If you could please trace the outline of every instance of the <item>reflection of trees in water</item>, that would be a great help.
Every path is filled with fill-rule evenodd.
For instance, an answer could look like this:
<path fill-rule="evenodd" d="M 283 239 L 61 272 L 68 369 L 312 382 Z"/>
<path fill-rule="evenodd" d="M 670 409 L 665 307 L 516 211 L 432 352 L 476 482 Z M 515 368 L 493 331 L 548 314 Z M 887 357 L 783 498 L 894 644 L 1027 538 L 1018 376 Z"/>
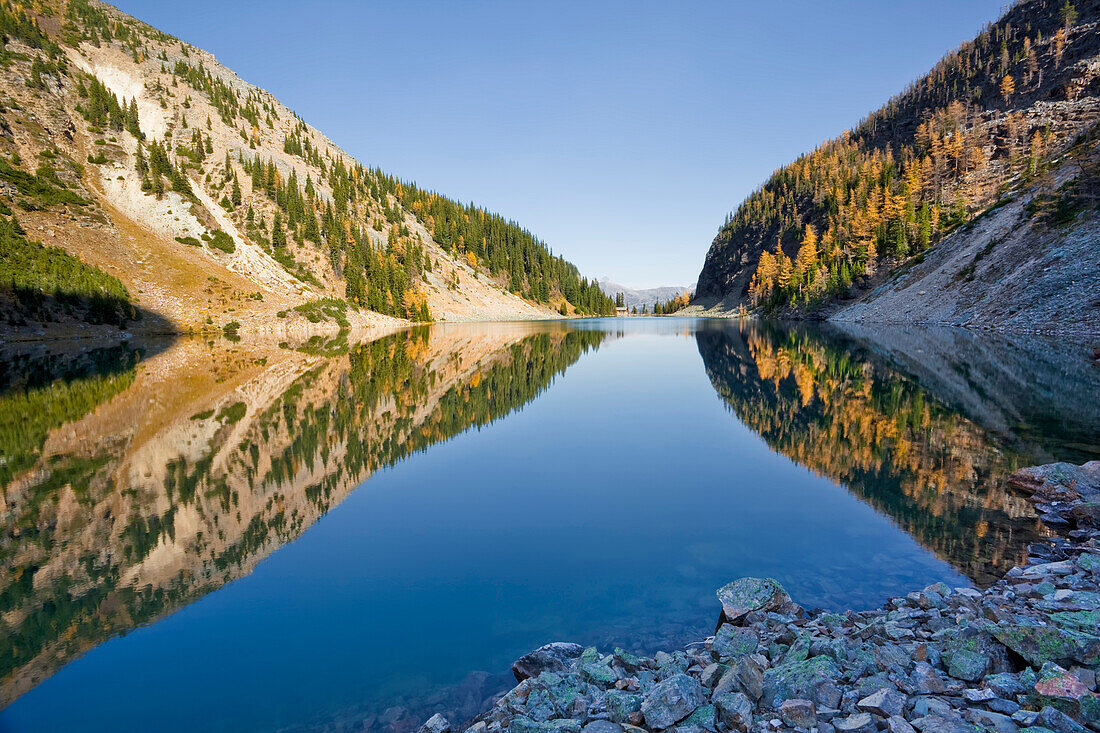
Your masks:
<path fill-rule="evenodd" d="M 739 331 L 730 328 L 701 330 L 696 337 L 711 384 L 743 423 L 760 434 L 772 449 L 844 486 L 896 522 L 905 531 L 979 584 L 988 584 L 1026 557 L 1026 546 L 1039 532 L 1032 512 L 1023 499 L 1008 492 L 1003 479 L 1009 472 L 1036 460 L 1027 445 L 988 430 L 946 406 L 914 380 L 894 370 L 854 342 L 842 342 L 815 330 L 752 324 Z"/>
<path fill-rule="evenodd" d="M 78 419 L 97 405 L 136 389 L 134 359 L 127 368 L 27 389 L 15 389 L 0 397 L 0 427 L 26 419 L 37 424 L 35 438 L 12 447 L 19 455 L 4 484 L 7 521 L 0 535 L 0 549 L 6 561 L 0 571 L 0 674 L 5 679 L 1 699 L 8 702 L 74 656 L 116 634 L 151 621 L 248 572 L 257 561 L 304 530 L 374 471 L 468 429 L 497 420 L 533 399 L 582 354 L 599 345 L 605 335 L 597 331 L 548 332 L 466 340 L 421 327 L 360 345 L 286 352 L 286 361 L 255 360 L 257 376 L 213 402 L 199 394 L 188 417 L 159 427 L 139 442 L 132 437 L 144 428 L 138 414 L 129 434 L 91 436 L 69 453 L 42 456 L 42 445 L 51 429 Z M 52 416 L 35 422 L 26 411 Z"/>

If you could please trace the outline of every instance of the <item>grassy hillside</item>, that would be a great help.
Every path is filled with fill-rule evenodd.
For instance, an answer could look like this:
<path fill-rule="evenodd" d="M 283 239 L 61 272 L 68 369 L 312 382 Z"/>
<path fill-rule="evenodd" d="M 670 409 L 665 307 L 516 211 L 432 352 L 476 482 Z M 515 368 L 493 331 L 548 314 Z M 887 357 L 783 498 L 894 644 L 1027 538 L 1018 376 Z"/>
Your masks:
<path fill-rule="evenodd" d="M 778 170 L 730 215 L 713 242 L 698 281 L 697 302 L 707 306 L 757 306 L 769 312 L 808 312 L 839 297 L 852 297 L 902 264 L 918 259 L 976 216 L 1024 192 L 1036 202 L 1027 215 L 1056 225 L 1067 223 L 1095 205 L 1098 178 L 1089 131 L 1100 117 L 1100 66 L 1096 63 L 1100 50 L 1100 1 L 1022 0 L 976 38 L 946 56 L 934 69 L 855 127 Z M 1076 144 L 1078 154 L 1070 167 L 1064 157 Z M 966 239 L 956 238 L 948 246 L 963 246 Z M 1071 186 L 1059 188 L 1069 179 L 1077 179 Z"/>
<path fill-rule="evenodd" d="M 610 312 L 614 303 L 573 267 L 520 225 L 476 206 L 460 204 L 354 160 L 267 92 L 243 81 L 208 54 L 105 5 L 84 0 L 41 2 L 30 5 L 0 1 L 0 26 L 6 41 L 0 64 L 0 183 L 7 198 L 26 210 L 20 219 L 35 238 L 39 230 L 70 254 L 117 277 L 140 306 L 164 315 L 180 328 L 215 327 L 238 321 L 248 330 L 267 327 L 284 313 L 278 327 L 307 322 L 294 316 L 296 305 L 322 299 L 346 300 L 354 321 L 382 322 L 360 314 L 375 313 L 411 320 L 523 317 Z"/>

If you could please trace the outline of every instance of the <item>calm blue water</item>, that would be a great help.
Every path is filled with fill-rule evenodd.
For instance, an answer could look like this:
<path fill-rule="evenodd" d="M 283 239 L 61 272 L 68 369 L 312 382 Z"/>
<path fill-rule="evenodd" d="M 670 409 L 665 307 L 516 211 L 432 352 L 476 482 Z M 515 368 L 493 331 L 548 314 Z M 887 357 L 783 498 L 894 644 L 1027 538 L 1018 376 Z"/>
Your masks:
<path fill-rule="evenodd" d="M 234 730 L 261 731 L 353 724 L 398 731 L 422 720 L 427 709 L 469 712 L 506 683 L 509 662 L 533 647 L 558 639 L 649 650 L 690 640 L 711 632 L 719 608 L 712 592 L 723 583 L 744 575 L 775 576 L 803 605 L 864 608 L 936 581 L 969 586 L 964 563 L 925 537 L 903 531 L 920 505 L 899 497 L 899 513 L 827 476 L 828 467 L 804 465 L 778 451 L 739 418 L 736 407 L 716 393 L 714 347 L 696 334 L 697 322 L 668 320 L 587 323 L 582 328 L 614 331 L 598 349 L 581 355 L 536 398 L 490 424 L 468 430 L 378 472 L 292 541 L 259 562 L 252 571 L 157 621 L 100 644 L 67 664 L 0 712 L 2 731 Z M 766 389 L 769 381 L 751 371 L 725 375 L 731 383 Z M 716 337 L 742 347 L 746 339 L 729 325 L 706 326 Z M 873 491 L 904 493 L 880 467 Z M 792 378 L 783 394 L 805 415 Z"/>

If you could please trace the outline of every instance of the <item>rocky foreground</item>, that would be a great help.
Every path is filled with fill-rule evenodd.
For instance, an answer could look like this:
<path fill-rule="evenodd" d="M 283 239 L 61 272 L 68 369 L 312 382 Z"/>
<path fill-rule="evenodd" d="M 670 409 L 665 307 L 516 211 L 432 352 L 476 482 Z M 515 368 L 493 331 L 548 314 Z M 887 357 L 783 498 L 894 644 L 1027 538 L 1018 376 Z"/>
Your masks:
<path fill-rule="evenodd" d="M 571 643 L 551 643 L 520 658 L 512 667 L 519 684 L 465 728 L 465 733 L 635 733 L 643 730 L 700 733 L 796 730 L 824 733 L 950 733 L 966 731 L 1083 733 L 1088 728 L 1100 732 L 1100 696 L 1096 693 L 1100 665 L 1100 463 L 1079 466 L 1064 463 L 1025 469 L 1013 475 L 1012 484 L 1030 494 L 1045 524 L 1059 534 L 1029 548 L 1029 560 L 985 591 L 936 584 L 887 602 L 882 610 L 843 613 L 809 612 L 797 605 L 774 579 L 742 578 L 718 590 L 722 610 L 715 636 L 679 650 L 643 659 L 618 648 L 608 655 Z M 452 725 L 437 714 L 426 722 L 419 733 L 448 733 Z"/>

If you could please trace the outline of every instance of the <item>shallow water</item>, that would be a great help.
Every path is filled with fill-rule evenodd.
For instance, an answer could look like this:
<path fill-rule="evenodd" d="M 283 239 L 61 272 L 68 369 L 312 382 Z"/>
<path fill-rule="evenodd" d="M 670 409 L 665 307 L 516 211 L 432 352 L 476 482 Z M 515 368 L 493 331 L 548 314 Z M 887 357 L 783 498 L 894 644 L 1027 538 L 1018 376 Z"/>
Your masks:
<path fill-rule="evenodd" d="M 1017 561 L 1040 530 L 1026 502 L 1005 489 L 1002 477 L 1022 464 L 1100 457 L 1100 407 L 1082 396 L 1100 393 L 1100 371 L 1088 363 L 1089 345 L 942 331 L 852 332 L 677 319 L 610 319 L 579 322 L 450 326 L 415 329 L 350 347 L 343 339 L 295 345 L 186 341 L 8 357 L 0 377 L 0 479 L 5 485 L 1 611 L 6 628 L 0 730 L 407 730 L 438 709 L 456 721 L 480 711 L 510 681 L 509 662 L 538 644 L 560 639 L 649 651 L 700 638 L 714 629 L 717 586 L 743 575 L 775 576 L 805 606 L 863 609 L 938 580 L 955 586 L 988 583 Z"/>

